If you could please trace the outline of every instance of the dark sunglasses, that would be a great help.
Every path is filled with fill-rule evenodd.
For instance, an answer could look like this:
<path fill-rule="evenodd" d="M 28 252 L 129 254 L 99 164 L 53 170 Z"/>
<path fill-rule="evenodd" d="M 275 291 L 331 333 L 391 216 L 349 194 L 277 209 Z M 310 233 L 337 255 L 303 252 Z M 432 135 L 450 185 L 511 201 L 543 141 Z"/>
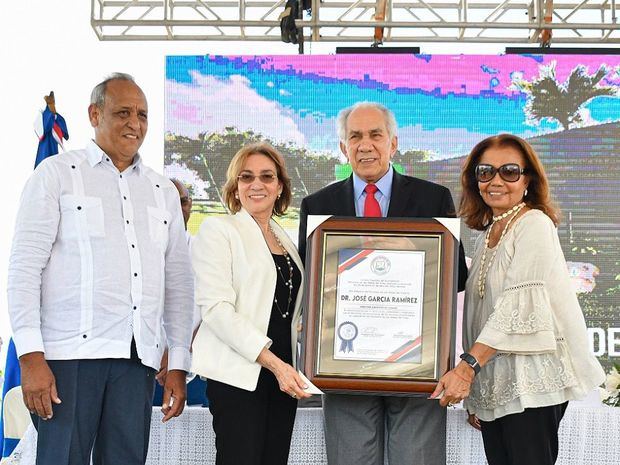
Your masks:
<path fill-rule="evenodd" d="M 526 169 L 521 167 L 515 163 L 508 163 L 497 168 L 489 164 L 480 164 L 475 167 L 475 174 L 476 180 L 483 183 L 490 182 L 495 176 L 498 173 L 503 180 L 507 182 L 515 182 L 519 180 L 522 174 L 526 174 Z"/>
<path fill-rule="evenodd" d="M 264 173 L 259 175 L 255 175 L 248 173 L 243 173 L 237 176 L 238 182 L 245 184 L 249 184 L 253 182 L 257 177 L 263 184 L 269 184 L 273 182 L 277 179 L 276 175 L 272 173 Z"/>

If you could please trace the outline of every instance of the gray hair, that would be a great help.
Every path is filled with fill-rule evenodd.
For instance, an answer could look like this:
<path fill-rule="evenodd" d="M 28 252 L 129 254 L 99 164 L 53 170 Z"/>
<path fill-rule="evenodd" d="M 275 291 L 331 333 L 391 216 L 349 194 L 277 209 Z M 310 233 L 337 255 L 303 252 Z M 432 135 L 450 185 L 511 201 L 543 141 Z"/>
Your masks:
<path fill-rule="evenodd" d="M 124 73 L 116 72 L 109 75 L 100 83 L 96 85 L 93 89 L 91 93 L 90 100 L 90 104 L 94 104 L 98 107 L 103 108 L 105 102 L 105 98 L 108 82 L 116 80 L 129 81 L 135 84 L 135 79 L 130 74 Z"/>
<path fill-rule="evenodd" d="M 339 140 L 344 143 L 346 139 L 346 126 L 349 115 L 356 109 L 374 109 L 379 111 L 383 114 L 389 138 L 391 139 L 397 135 L 397 124 L 393 112 L 383 105 L 375 102 L 362 101 L 355 104 L 340 111 L 337 117 L 336 123 Z"/>

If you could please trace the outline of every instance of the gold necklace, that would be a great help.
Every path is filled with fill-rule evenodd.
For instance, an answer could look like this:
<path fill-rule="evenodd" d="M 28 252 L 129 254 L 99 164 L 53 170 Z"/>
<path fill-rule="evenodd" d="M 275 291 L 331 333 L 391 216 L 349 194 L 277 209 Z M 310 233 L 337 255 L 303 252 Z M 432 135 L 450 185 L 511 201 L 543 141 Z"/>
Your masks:
<path fill-rule="evenodd" d="M 511 223 L 516 217 L 521 209 L 525 206 L 525 202 L 521 202 L 513 207 L 505 213 L 498 216 L 494 216 L 493 220 L 486 233 L 484 250 L 481 259 L 478 278 L 478 289 L 479 297 L 483 299 L 485 292 L 485 285 L 488 272 L 495 257 L 498 249 Z M 506 224 L 500 235 L 499 239 L 487 264 L 486 258 L 491 232 L 496 223 L 509 216 L 512 215 Z"/>

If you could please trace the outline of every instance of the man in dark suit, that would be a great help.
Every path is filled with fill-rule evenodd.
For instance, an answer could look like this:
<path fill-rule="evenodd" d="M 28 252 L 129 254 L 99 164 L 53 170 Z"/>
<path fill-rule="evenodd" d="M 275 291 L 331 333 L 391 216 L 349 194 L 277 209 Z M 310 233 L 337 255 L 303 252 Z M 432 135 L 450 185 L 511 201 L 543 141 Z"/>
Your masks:
<path fill-rule="evenodd" d="M 398 174 L 391 166 L 390 162 L 397 149 L 397 127 L 393 112 L 376 103 L 362 102 L 341 111 L 338 117 L 338 128 L 341 150 L 352 166 L 353 174 L 345 180 L 330 185 L 308 196 L 302 201 L 300 213 L 299 248 L 301 257 L 305 259 L 307 215 L 365 216 L 390 217 L 455 217 L 454 202 L 448 189 L 440 185 L 412 177 Z M 327 394 L 323 397 L 328 464 L 333 465 L 382 465 L 386 453 L 390 465 L 445 465 L 446 410 L 438 405 L 438 401 L 421 397 Z M 459 290 L 464 289 L 467 271 L 461 246 L 459 265 Z"/>

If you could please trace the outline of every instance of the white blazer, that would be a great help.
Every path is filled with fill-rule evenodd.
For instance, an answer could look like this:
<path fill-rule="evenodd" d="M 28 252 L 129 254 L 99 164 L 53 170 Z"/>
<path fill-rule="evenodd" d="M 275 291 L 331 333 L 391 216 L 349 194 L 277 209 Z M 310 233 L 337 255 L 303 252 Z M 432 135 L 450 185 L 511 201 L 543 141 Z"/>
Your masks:
<path fill-rule="evenodd" d="M 272 308 L 277 278 L 275 265 L 269 248 L 258 225 L 248 212 L 242 209 L 238 214 L 207 218 L 202 224 L 198 234 L 193 242 L 191 252 L 196 282 L 195 291 L 196 304 L 200 309 L 202 320 L 193 343 L 191 372 L 249 391 L 255 391 L 261 367 L 255 360 L 263 348 L 271 346 L 271 340 L 266 336 Z M 271 220 L 271 226 L 292 259 L 301 271 L 302 280 L 295 304 L 291 327 L 292 360 L 296 362 L 297 329 L 300 322 L 300 309 L 303 295 L 304 273 L 301 260 L 294 245 L 286 233 L 275 221 Z"/>

